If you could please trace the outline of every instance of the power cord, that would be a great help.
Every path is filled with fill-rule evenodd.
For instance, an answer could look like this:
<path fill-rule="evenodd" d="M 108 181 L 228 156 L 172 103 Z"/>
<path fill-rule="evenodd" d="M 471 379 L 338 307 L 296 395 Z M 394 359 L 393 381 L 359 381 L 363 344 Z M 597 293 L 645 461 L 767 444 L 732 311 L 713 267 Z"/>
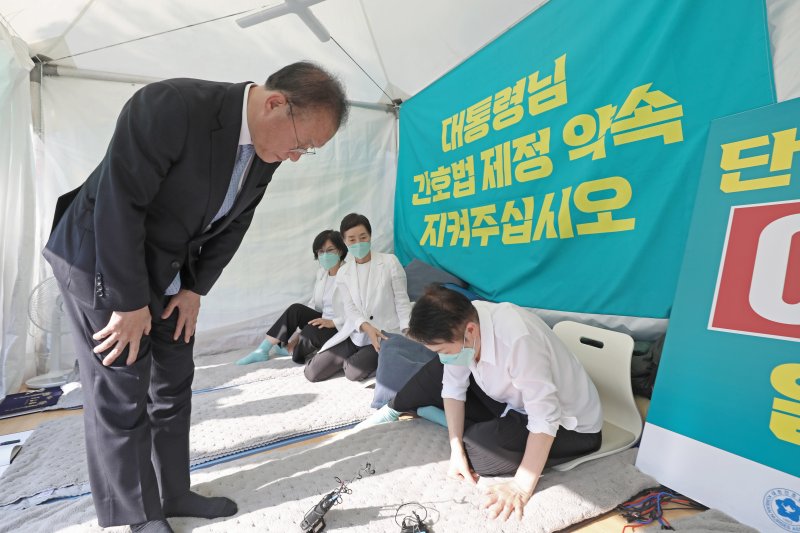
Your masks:
<path fill-rule="evenodd" d="M 417 502 L 408 502 L 399 506 L 395 515 L 395 523 L 401 528 L 400 533 L 433 533 L 426 521 L 428 516 L 428 508 Z M 415 506 L 407 511 L 407 513 L 400 518 L 401 511 L 405 507 L 410 507 Z M 421 517 L 418 511 L 424 515 Z"/>
<path fill-rule="evenodd" d="M 622 533 L 626 533 L 629 527 L 631 531 L 641 527 L 656 522 L 660 524 L 662 530 L 674 530 L 663 514 L 666 511 L 676 509 L 687 509 L 706 510 L 706 507 L 661 485 L 660 486 L 646 489 L 638 493 L 628 501 L 621 504 L 616 508 L 629 523 L 622 528 Z"/>

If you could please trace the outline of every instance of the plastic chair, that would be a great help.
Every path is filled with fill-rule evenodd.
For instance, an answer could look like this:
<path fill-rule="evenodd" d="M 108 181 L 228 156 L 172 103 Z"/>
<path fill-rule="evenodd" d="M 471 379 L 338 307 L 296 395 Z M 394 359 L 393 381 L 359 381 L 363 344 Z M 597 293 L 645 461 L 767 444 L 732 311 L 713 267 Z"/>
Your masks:
<path fill-rule="evenodd" d="M 609 455 L 630 448 L 638 441 L 643 429 L 642 419 L 633 397 L 630 369 L 634 341 L 630 335 L 570 321 L 561 321 L 553 329 L 557 335 L 580 361 L 598 390 L 603 413 L 602 444 L 600 449 L 592 453 L 552 467 L 559 471 L 569 470 L 584 462 Z"/>

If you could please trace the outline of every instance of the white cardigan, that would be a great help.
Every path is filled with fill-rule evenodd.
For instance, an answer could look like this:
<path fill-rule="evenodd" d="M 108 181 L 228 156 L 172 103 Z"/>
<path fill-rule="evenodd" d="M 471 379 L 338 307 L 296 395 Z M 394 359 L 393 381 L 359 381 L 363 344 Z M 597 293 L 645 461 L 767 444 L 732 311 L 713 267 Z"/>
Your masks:
<path fill-rule="evenodd" d="M 353 332 L 358 332 L 362 323 L 367 322 L 384 331 L 399 333 L 408 327 L 411 306 L 407 293 L 406 275 L 398 259 L 392 254 L 372 252 L 370 272 L 366 294 L 360 293 L 355 261 L 349 262 L 341 267 L 337 274 L 336 291 L 344 307 L 344 324 L 338 328 L 338 333 L 322 346 L 319 351 L 325 351 L 349 338 Z"/>

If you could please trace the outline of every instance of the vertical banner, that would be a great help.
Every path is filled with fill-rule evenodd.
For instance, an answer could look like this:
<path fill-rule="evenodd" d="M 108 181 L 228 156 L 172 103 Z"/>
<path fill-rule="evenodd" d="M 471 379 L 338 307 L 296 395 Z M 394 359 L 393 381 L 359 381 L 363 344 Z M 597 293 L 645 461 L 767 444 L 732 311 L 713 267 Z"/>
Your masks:
<path fill-rule="evenodd" d="M 676 0 L 665 2 L 551 0 L 461 65 L 402 105 L 400 119 L 400 149 L 395 205 L 395 247 L 403 263 L 416 257 L 455 273 L 488 299 L 512 301 L 523 306 L 593 313 L 662 318 L 669 315 L 710 120 L 774 102 L 771 67 L 764 0 Z"/>
<path fill-rule="evenodd" d="M 711 126 L 695 207 L 670 325 L 636 465 L 666 485 L 709 506 L 715 507 L 762 531 L 800 531 L 800 279 L 800 98 L 714 121 Z"/>

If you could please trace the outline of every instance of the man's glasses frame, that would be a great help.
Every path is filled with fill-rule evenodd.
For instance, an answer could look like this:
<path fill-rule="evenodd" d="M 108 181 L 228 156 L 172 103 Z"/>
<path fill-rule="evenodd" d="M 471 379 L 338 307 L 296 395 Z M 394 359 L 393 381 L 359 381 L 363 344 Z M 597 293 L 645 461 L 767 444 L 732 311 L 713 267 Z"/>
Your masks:
<path fill-rule="evenodd" d="M 306 148 L 302 148 L 300 145 L 299 138 L 297 133 L 293 110 L 291 101 L 287 99 L 287 103 L 289 107 L 290 115 L 296 139 L 297 147 L 289 150 L 289 152 L 300 155 L 316 155 L 315 147 Z"/>

